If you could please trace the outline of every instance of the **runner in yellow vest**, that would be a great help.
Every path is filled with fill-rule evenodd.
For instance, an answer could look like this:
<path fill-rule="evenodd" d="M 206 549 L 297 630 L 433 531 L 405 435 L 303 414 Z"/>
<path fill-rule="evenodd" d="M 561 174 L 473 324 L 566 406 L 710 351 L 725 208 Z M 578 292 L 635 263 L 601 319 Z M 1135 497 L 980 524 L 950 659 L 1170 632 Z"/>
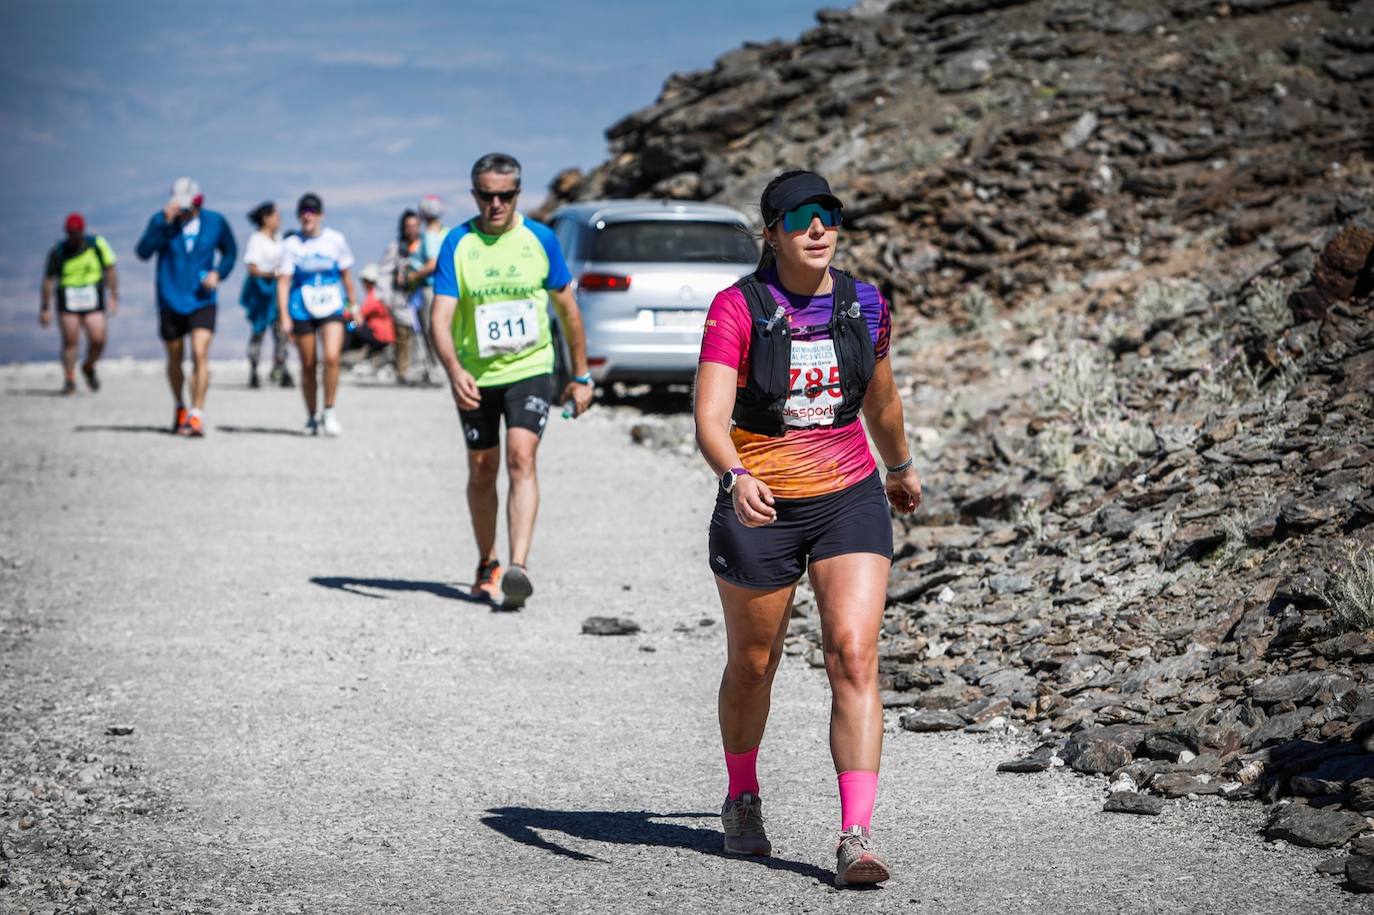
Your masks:
<path fill-rule="evenodd" d="M 572 279 L 552 230 L 519 214 L 514 205 L 520 189 L 520 164 L 510 156 L 494 152 L 479 159 L 470 172 L 479 215 L 449 232 L 439 250 L 435 272 L 431 335 L 435 352 L 448 375 L 468 448 L 467 500 L 480 556 L 473 592 L 515 610 L 522 606 L 533 590 L 526 567 L 539 500 L 534 458 L 556 393 L 578 416 L 590 406 L 593 394 L 580 313 L 572 289 Z M 506 424 L 506 462 L 510 485 L 507 508 L 511 567 L 503 576 L 496 550 L 500 424 L 503 416 Z M 554 345 L 548 313 L 552 301 L 568 340 L 574 377 L 562 392 L 554 391 Z"/>
<path fill-rule="evenodd" d="M 51 249 L 41 289 L 40 325 L 46 328 L 51 321 L 52 305 L 55 298 L 62 338 L 62 361 L 64 373 L 63 394 L 73 394 L 76 390 L 75 373 L 80 332 L 84 328 L 87 338 L 86 358 L 80 366 L 90 391 L 99 390 L 99 381 L 95 368 L 107 340 L 106 314 L 115 315 L 118 306 L 117 279 L 114 254 L 104 237 L 85 234 L 85 221 L 80 213 L 71 213 L 65 220 L 66 238 Z"/>

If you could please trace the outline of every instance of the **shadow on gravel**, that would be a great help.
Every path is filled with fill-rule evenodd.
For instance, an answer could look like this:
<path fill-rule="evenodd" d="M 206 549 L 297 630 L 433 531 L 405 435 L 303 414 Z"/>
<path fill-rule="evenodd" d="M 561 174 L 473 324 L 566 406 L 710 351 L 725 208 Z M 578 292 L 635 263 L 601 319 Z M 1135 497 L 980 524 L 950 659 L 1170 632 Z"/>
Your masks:
<path fill-rule="evenodd" d="M 231 434 L 283 435 L 297 437 L 304 437 L 301 429 L 297 428 L 250 426 L 228 425 L 216 425 L 215 431 Z"/>
<path fill-rule="evenodd" d="M 485 605 L 489 605 L 489 601 L 484 598 L 475 597 L 466 591 L 446 583 L 426 581 L 380 578 L 359 578 L 336 576 L 315 576 L 309 580 L 315 584 L 374 599 L 387 599 L 382 595 L 370 593 L 362 588 L 374 590 L 429 593 L 442 598 L 459 600 L 464 602 Z"/>
<path fill-rule="evenodd" d="M 646 811 L 566 811 L 519 807 L 491 808 L 481 822 L 510 839 L 525 845 L 578 861 L 606 863 L 604 859 L 564 847 L 541 836 L 536 830 L 556 831 L 580 839 L 625 845 L 682 848 L 712 856 L 747 861 L 770 869 L 784 871 L 830 883 L 834 875 L 811 864 L 774 857 L 742 858 L 725 854 L 721 849 L 721 836 L 718 830 L 657 821 L 668 819 L 709 819 L 718 816 L 713 813 L 657 813 Z"/>
<path fill-rule="evenodd" d="M 59 388 L 10 388 L 5 391 L 5 395 L 43 397 L 65 397 L 74 395 L 67 395 Z"/>
<path fill-rule="evenodd" d="M 172 435 L 170 427 L 165 425 L 160 426 L 148 425 L 78 425 L 73 428 L 73 432 L 116 432 L 149 433 Z"/>

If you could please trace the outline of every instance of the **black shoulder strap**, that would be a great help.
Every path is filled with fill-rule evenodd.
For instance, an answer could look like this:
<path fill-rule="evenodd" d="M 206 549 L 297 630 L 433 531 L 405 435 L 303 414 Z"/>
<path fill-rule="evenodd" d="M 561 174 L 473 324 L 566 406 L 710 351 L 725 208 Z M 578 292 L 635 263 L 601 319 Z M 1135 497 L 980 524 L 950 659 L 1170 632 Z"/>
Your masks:
<path fill-rule="evenodd" d="M 857 288 L 853 277 L 847 272 L 832 268 L 833 286 L 833 317 L 839 317 L 841 313 L 851 309 L 858 304 Z"/>
<path fill-rule="evenodd" d="M 751 313 L 755 320 L 766 322 L 771 319 L 777 308 L 776 302 L 766 286 L 758 278 L 757 273 L 750 273 L 738 281 L 733 285 L 742 291 L 750 307 Z"/>
<path fill-rule="evenodd" d="M 86 247 L 93 248 L 102 270 L 106 269 L 108 265 L 105 260 L 103 253 L 98 243 L 97 236 L 89 235 L 85 237 Z"/>

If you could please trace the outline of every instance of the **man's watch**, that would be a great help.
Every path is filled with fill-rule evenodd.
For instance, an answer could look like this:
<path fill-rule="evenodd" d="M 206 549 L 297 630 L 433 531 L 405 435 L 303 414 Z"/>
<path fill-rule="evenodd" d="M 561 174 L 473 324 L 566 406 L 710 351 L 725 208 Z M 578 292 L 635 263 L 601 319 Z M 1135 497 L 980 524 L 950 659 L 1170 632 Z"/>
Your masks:
<path fill-rule="evenodd" d="M 721 476 L 720 483 L 721 489 L 727 494 L 731 493 L 737 481 L 739 476 L 751 475 L 749 471 L 742 467 L 736 467 L 731 469 Z"/>
<path fill-rule="evenodd" d="M 594 383 L 592 377 L 589 373 L 584 375 L 572 376 L 571 381 L 578 384 L 586 386 L 590 386 Z"/>

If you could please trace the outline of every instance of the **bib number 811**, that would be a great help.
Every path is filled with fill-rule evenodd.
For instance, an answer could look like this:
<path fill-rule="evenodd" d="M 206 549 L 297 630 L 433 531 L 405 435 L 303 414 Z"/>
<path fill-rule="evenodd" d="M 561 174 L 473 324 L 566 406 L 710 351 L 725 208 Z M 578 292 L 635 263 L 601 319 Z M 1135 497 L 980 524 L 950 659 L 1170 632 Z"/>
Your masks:
<path fill-rule="evenodd" d="M 501 340 L 503 336 L 508 338 L 525 337 L 527 333 L 525 318 L 521 317 L 514 320 L 508 318 L 503 321 L 490 321 L 487 325 L 487 338 L 493 342 Z"/>
<path fill-rule="evenodd" d="M 536 303 L 530 300 L 509 300 L 484 304 L 478 307 L 475 314 L 479 357 L 486 358 L 499 355 L 518 353 L 537 345 L 541 327 L 536 314 Z"/>

